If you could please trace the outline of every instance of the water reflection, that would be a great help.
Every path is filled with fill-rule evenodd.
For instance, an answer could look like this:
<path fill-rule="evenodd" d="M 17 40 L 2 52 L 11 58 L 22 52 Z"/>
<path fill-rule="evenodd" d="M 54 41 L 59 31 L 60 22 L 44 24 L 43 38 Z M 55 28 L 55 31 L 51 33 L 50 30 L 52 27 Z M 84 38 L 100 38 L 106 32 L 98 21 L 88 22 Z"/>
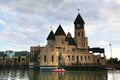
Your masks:
<path fill-rule="evenodd" d="M 7 69 L 4 69 L 0 70 L 0 80 L 29 80 L 28 71 L 26 70 L 21 70 Z"/>
<path fill-rule="evenodd" d="M 97 71 L 99 72 L 78 72 L 68 73 L 66 74 L 64 79 L 67 80 L 107 80 L 107 73 L 105 72 L 101 72 Z"/>
<path fill-rule="evenodd" d="M 71 72 L 60 73 L 50 72 L 41 72 L 38 70 L 31 70 L 33 69 L 27 70 L 23 70 L 7 69 L 0 69 L 0 80 L 120 80 L 120 71 L 87 71 Z"/>
<path fill-rule="evenodd" d="M 108 75 L 107 73 L 108 77 L 108 80 L 120 80 L 120 71 L 118 70 L 116 71 L 108 71 Z"/>
<path fill-rule="evenodd" d="M 99 72 L 101 71 L 95 72 L 86 72 L 88 71 L 84 72 L 83 71 L 81 72 L 69 72 L 61 73 L 47 72 L 38 72 L 34 71 L 32 72 L 34 73 L 30 72 L 30 77 L 31 75 L 30 79 L 33 80 L 107 80 L 107 72 Z"/>

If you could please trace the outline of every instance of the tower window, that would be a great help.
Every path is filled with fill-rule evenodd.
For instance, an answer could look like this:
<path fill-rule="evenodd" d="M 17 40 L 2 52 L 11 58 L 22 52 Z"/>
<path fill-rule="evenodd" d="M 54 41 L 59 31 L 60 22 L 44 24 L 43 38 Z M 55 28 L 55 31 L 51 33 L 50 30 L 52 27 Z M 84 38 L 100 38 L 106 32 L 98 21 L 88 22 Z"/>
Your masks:
<path fill-rule="evenodd" d="M 46 62 L 46 55 L 44 55 L 44 62 Z"/>
<path fill-rule="evenodd" d="M 78 32 L 78 36 L 80 36 L 80 32 Z"/>
<path fill-rule="evenodd" d="M 74 56 L 72 56 L 72 60 L 74 61 Z"/>
<path fill-rule="evenodd" d="M 70 56 L 68 54 L 68 59 L 70 62 Z"/>
<path fill-rule="evenodd" d="M 90 56 L 88 56 L 88 60 L 90 61 Z"/>
<path fill-rule="evenodd" d="M 82 46 L 83 47 L 85 47 L 85 43 L 83 41 Z"/>
<path fill-rule="evenodd" d="M 83 35 L 84 37 L 83 31 L 81 33 L 83 38 Z"/>
<path fill-rule="evenodd" d="M 85 62 L 86 60 L 86 56 L 84 56 Z"/>
<path fill-rule="evenodd" d="M 69 48 L 68 51 L 69 53 Z"/>
<path fill-rule="evenodd" d="M 78 64 L 79 60 L 79 57 L 78 56 L 76 58 Z"/>
<path fill-rule="evenodd" d="M 52 47 L 52 52 L 54 50 Z"/>
<path fill-rule="evenodd" d="M 81 55 L 81 62 L 83 58 Z"/>
<path fill-rule="evenodd" d="M 62 44 L 64 44 L 64 41 L 62 37 Z"/>
<path fill-rule="evenodd" d="M 54 56 L 52 54 L 52 62 L 54 62 Z"/>
<path fill-rule="evenodd" d="M 75 50 L 76 49 L 72 48 L 72 52 L 75 52 Z"/>

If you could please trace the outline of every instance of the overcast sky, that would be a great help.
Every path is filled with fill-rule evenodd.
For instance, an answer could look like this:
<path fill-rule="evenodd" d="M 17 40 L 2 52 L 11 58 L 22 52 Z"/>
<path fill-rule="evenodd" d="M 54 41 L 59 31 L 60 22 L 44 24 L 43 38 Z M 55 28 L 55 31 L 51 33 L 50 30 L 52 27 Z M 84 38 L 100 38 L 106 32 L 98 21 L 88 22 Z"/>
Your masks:
<path fill-rule="evenodd" d="M 0 51 L 11 50 L 17 51 L 26 50 L 30 51 L 30 46 L 42 45 L 40 46 L 46 45 L 46 39 L 51 29 L 55 32 L 59 24 L 61 24 L 66 34 L 69 32 L 67 31 L 71 32 L 71 33 L 74 38 L 74 25 L 73 23 L 78 13 L 77 9 L 80 9 L 79 13 L 80 13 L 85 22 L 85 27 L 86 35 L 88 38 L 88 42 L 90 47 L 100 47 L 105 48 L 105 53 L 108 59 L 111 56 L 109 43 L 110 44 L 111 42 L 112 46 L 112 53 L 113 57 L 118 57 L 120 60 L 120 0 L 0 0 Z"/>

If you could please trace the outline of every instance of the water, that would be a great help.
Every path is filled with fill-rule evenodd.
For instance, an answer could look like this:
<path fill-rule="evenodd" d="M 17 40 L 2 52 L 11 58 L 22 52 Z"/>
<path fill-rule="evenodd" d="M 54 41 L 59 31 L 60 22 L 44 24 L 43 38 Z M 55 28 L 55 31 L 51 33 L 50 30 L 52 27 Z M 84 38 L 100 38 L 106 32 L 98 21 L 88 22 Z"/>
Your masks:
<path fill-rule="evenodd" d="M 47 72 L 41 72 L 38 70 L 31 70 L 33 69 L 29 70 L 22 70 L 6 69 L 1 69 L 0 72 L 0 80 L 120 80 L 120 72 L 119 70 L 113 71 L 81 71 L 77 72 L 73 71 L 63 73 Z"/>

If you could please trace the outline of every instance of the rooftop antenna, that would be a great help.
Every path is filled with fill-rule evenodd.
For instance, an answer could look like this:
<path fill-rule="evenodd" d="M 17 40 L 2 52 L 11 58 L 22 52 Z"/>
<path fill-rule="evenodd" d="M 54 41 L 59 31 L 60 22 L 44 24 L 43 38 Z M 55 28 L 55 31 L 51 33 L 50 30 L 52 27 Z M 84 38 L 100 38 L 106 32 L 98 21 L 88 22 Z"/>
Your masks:
<path fill-rule="evenodd" d="M 61 21 L 59 20 L 58 19 L 59 25 L 61 25 Z"/>
<path fill-rule="evenodd" d="M 76 9 L 78 10 L 78 13 L 80 13 L 80 9 Z"/>
<path fill-rule="evenodd" d="M 52 27 L 50 26 L 51 31 L 52 29 Z"/>
<path fill-rule="evenodd" d="M 111 65 L 113 63 L 112 54 L 112 44 L 111 43 L 109 44 L 110 48 L 111 58 Z"/>
<path fill-rule="evenodd" d="M 69 29 L 68 27 L 68 31 L 69 33 Z"/>

